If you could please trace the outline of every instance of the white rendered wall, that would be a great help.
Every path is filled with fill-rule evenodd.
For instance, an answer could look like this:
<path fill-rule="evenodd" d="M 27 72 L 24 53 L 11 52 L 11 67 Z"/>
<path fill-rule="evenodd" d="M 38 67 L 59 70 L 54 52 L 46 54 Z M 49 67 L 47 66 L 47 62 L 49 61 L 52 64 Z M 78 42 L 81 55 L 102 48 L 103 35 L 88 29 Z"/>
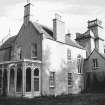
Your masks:
<path fill-rule="evenodd" d="M 78 75 L 76 74 L 78 74 L 77 63 L 77 57 L 80 53 L 84 59 L 86 56 L 86 51 L 78 48 L 74 47 L 61 43 L 48 39 L 43 39 L 43 51 L 42 49 L 43 55 L 42 53 L 43 61 L 43 66 L 42 70 L 43 68 L 42 75 L 42 94 L 45 95 L 50 95 L 49 84 L 49 75 L 50 71 L 51 71 L 55 72 L 56 78 L 55 76 L 56 84 L 55 91 L 55 95 L 66 94 L 68 94 L 68 72 L 73 73 L 73 78 L 76 78 L 73 81 L 73 87 L 72 87 L 70 92 L 73 93 L 78 93 L 80 91 L 78 83 L 79 81 Z M 71 51 L 72 63 L 71 61 L 68 65 L 67 60 L 67 51 L 68 47 Z"/>

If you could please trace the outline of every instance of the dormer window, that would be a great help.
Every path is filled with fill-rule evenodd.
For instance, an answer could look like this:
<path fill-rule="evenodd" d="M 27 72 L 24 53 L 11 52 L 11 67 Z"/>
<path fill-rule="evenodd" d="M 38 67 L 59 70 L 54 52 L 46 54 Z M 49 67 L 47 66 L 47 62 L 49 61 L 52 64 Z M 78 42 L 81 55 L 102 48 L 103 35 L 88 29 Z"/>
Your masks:
<path fill-rule="evenodd" d="M 37 57 L 37 43 L 33 43 L 32 45 L 31 52 L 31 56 L 33 60 L 34 58 L 34 61 Z"/>

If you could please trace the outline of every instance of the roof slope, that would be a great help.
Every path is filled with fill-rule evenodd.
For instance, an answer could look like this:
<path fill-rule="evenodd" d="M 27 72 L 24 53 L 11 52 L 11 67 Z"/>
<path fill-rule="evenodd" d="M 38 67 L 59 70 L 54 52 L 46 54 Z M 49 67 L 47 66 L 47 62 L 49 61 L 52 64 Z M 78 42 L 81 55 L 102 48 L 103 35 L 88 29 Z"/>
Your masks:
<path fill-rule="evenodd" d="M 37 31 L 41 34 L 43 34 L 45 38 L 48 38 L 52 40 L 56 40 L 53 38 L 53 31 L 47 27 L 38 23 L 34 22 L 29 22 L 35 27 L 33 28 L 37 29 Z M 14 44 L 16 39 L 18 35 L 14 36 L 13 36 L 7 39 L 0 47 L 0 49 L 2 49 L 10 47 Z M 85 49 L 76 42 L 70 39 L 68 40 L 63 44 L 65 44 L 75 47 L 82 49 Z"/>
<path fill-rule="evenodd" d="M 14 45 L 14 43 L 16 39 L 17 35 L 13 36 L 9 38 L 0 46 L 0 50 L 3 49 L 10 47 L 13 45 Z"/>
<path fill-rule="evenodd" d="M 35 22 L 32 22 L 32 23 L 37 30 L 41 33 L 43 33 L 47 36 L 45 37 L 48 38 L 55 40 L 53 37 L 53 31 L 47 27 L 39 24 Z M 85 49 L 76 42 L 70 39 L 69 40 L 65 42 L 65 44 L 75 47 L 82 49 Z"/>
<path fill-rule="evenodd" d="M 90 30 L 87 30 L 85 33 L 81 34 L 82 33 L 77 33 L 76 36 L 76 40 L 87 38 L 90 38 L 91 36 L 90 34 Z"/>
<path fill-rule="evenodd" d="M 70 39 L 66 41 L 66 45 L 67 44 L 71 46 L 76 47 L 81 49 L 85 49 L 77 43 L 77 42 Z"/>
<path fill-rule="evenodd" d="M 94 49 L 88 57 L 88 58 L 85 59 L 88 60 L 93 53 L 94 51 L 98 53 L 96 54 L 99 54 L 105 61 L 105 54 L 101 53 L 95 49 Z"/>
<path fill-rule="evenodd" d="M 37 30 L 40 34 L 44 34 L 46 38 L 54 39 L 53 36 L 53 31 L 47 27 L 39 24 L 40 23 L 32 22 L 31 22 L 33 25 Z"/>

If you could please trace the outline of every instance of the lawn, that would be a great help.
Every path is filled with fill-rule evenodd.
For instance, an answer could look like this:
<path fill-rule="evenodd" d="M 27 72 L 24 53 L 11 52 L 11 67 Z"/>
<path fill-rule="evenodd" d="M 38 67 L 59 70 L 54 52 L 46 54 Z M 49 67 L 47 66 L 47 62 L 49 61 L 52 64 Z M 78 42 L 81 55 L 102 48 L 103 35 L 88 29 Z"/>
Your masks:
<path fill-rule="evenodd" d="M 64 96 L 50 97 L 52 96 L 48 97 L 47 96 L 41 97 L 39 97 L 31 99 L 23 98 L 12 98 L 4 97 L 0 97 L 0 105 L 105 105 L 105 94 L 82 94 L 80 95 L 74 95 Z"/>

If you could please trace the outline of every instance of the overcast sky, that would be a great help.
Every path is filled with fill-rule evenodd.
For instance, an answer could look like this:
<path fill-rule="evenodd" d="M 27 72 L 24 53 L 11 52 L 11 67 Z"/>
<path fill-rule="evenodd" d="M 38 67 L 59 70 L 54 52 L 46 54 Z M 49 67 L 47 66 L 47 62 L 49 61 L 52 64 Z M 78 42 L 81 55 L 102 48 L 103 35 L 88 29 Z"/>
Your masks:
<path fill-rule="evenodd" d="M 98 18 L 98 19 L 102 20 L 104 29 L 105 32 L 105 0 L 30 0 L 33 5 L 33 17 L 34 21 L 36 21 L 42 24 L 46 25 L 50 27 L 52 27 L 52 20 L 54 17 L 54 13 L 58 13 L 62 16 L 62 20 L 65 21 L 66 27 L 66 32 L 71 32 L 73 35 L 74 38 L 76 32 L 79 32 L 84 33 L 87 29 L 87 21 L 89 20 Z M 23 22 L 24 8 L 25 3 L 26 5 L 27 0 L 2 0 L 0 3 L 0 40 L 2 40 L 5 36 L 9 35 L 8 34 L 10 28 L 10 31 L 11 35 L 16 35 L 18 32 Z"/>

